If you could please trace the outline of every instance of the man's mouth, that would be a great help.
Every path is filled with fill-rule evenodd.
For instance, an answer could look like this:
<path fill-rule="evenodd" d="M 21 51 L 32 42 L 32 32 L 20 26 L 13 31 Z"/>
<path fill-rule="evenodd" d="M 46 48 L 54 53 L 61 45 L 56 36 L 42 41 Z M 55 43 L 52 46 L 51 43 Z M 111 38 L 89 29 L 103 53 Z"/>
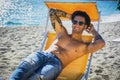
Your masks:
<path fill-rule="evenodd" d="M 78 31 L 80 29 L 78 28 L 74 28 L 75 31 Z"/>

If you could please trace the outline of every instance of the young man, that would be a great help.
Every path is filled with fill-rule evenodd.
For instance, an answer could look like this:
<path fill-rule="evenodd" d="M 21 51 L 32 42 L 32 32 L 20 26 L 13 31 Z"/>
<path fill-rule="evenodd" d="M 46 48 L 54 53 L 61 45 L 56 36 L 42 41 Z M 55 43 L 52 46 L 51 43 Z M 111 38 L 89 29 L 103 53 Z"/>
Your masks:
<path fill-rule="evenodd" d="M 80 11 L 75 11 L 72 15 L 68 14 L 65 12 L 60 10 L 54 9 L 50 9 L 50 16 L 51 22 L 53 27 L 56 32 L 57 36 L 57 38 L 50 47 L 49 49 L 43 52 L 39 52 L 29 55 L 18 67 L 13 73 L 10 78 L 10 80 L 26 80 L 29 76 L 29 80 L 55 80 L 63 68 L 69 64 L 71 62 L 79 57 L 83 56 L 86 53 L 92 53 L 102 48 L 105 44 L 105 43 L 103 39 L 100 35 L 94 28 L 92 24 L 90 23 L 90 19 L 88 15 L 84 12 Z M 60 19 L 60 17 L 64 17 L 71 18 L 72 24 L 72 33 L 70 36 L 67 31 L 63 25 Z M 88 33 L 92 33 L 94 37 L 94 42 L 92 43 L 87 43 L 82 40 L 82 34 L 85 29 Z"/>

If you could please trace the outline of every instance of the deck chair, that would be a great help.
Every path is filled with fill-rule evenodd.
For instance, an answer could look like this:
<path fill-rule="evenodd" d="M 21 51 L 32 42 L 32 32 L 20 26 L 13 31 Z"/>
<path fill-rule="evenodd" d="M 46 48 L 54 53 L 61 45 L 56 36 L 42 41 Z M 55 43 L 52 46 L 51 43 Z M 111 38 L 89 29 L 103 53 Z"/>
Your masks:
<path fill-rule="evenodd" d="M 62 70 L 62 71 L 58 77 L 57 80 L 85 80 L 83 79 L 88 80 L 88 75 L 90 70 L 90 66 L 92 58 L 92 54 L 90 53 L 87 54 L 77 59 L 72 62 Z M 98 17 L 99 19 L 98 11 L 96 5 L 96 3 L 94 2 L 90 3 L 92 2 L 79 3 L 81 2 L 75 3 L 71 2 L 67 3 L 69 2 L 62 3 L 64 2 L 45 2 L 46 6 L 49 8 L 55 8 L 63 10 L 71 14 L 73 11 L 78 10 L 86 11 L 90 17 L 92 21 L 99 21 L 99 20 Z M 56 37 L 56 34 L 53 32 L 48 31 L 46 30 L 48 26 L 47 27 L 48 21 L 47 19 L 47 23 L 46 26 L 44 30 L 44 36 L 41 48 L 40 50 L 43 51 L 41 50 L 46 50 L 51 44 Z M 92 42 L 93 37 L 90 35 L 83 35 L 82 37 L 84 41 L 88 42 Z M 62 19 L 66 20 L 65 18 Z M 69 9 L 68 7 L 69 5 Z"/>

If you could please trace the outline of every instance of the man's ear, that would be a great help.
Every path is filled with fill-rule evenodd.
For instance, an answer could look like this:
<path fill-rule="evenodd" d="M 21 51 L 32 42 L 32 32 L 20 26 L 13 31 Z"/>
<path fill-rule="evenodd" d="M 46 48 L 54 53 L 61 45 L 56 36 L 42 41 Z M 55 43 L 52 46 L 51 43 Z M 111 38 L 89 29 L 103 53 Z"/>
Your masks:
<path fill-rule="evenodd" d="M 86 24 L 84 29 L 87 29 L 87 25 Z"/>

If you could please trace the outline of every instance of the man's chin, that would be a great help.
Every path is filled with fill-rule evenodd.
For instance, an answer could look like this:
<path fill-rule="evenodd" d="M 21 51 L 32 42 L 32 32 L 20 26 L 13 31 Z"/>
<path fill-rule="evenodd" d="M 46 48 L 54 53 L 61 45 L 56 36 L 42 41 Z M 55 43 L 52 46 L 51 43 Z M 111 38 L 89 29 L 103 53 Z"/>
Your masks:
<path fill-rule="evenodd" d="M 75 33 L 82 33 L 82 31 L 74 30 L 72 31 Z"/>

